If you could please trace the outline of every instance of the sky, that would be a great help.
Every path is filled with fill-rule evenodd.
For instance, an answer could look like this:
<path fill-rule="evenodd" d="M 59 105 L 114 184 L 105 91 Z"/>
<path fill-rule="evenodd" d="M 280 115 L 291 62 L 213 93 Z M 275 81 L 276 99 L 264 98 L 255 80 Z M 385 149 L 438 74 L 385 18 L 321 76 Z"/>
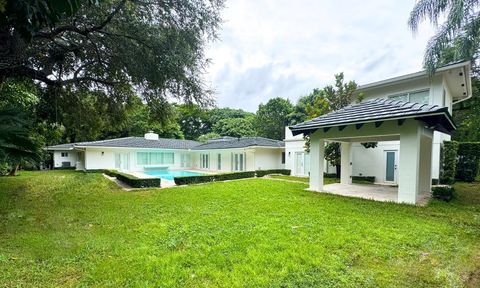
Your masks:
<path fill-rule="evenodd" d="M 218 40 L 208 45 L 206 55 L 211 61 L 206 76 L 207 83 L 214 89 L 217 106 L 222 107 L 240 108 L 254 113 L 260 103 L 266 103 L 270 98 L 277 97 L 289 98 L 294 104 L 300 96 L 309 94 L 314 88 L 321 88 L 334 82 L 334 74 L 344 72 L 346 80 L 354 80 L 360 85 L 421 70 L 424 51 L 428 40 L 434 33 L 435 29 L 427 23 L 414 35 L 407 26 L 408 17 L 415 0 L 294 0 L 226 0 L 226 7 L 222 12 L 223 23 Z"/>

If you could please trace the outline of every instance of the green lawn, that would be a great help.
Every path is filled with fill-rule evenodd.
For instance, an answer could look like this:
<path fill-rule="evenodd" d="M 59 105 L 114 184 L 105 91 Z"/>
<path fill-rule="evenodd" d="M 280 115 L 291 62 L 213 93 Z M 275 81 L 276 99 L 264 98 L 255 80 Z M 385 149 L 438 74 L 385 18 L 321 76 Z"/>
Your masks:
<path fill-rule="evenodd" d="M 457 199 L 450 203 L 434 201 L 425 207 L 376 202 L 305 191 L 306 184 L 266 179 L 250 179 L 177 188 L 125 192 L 99 174 L 68 171 L 21 172 L 19 177 L 0 177 L 0 287 L 38 286 L 160 286 L 195 287 L 270 286 L 391 287 L 454 287 L 478 284 L 480 265 L 480 184 L 457 184 Z"/>

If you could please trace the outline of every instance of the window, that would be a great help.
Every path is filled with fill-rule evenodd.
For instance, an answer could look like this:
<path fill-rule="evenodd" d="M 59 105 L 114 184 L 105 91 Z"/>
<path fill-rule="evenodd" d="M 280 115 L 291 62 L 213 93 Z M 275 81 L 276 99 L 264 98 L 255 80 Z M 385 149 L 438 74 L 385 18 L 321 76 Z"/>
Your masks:
<path fill-rule="evenodd" d="M 61 152 L 61 157 L 68 157 L 68 152 Z"/>
<path fill-rule="evenodd" d="M 201 168 L 204 169 L 208 169 L 209 167 L 209 154 L 201 154 L 200 156 Z"/>
<path fill-rule="evenodd" d="M 244 171 L 245 161 L 245 157 L 244 153 L 237 153 L 233 154 L 233 170 L 236 171 Z"/>
<path fill-rule="evenodd" d="M 172 152 L 137 152 L 137 165 L 150 165 L 169 164 L 174 164 L 174 153 Z"/>
<path fill-rule="evenodd" d="M 414 91 L 400 94 L 392 95 L 388 97 L 389 99 L 396 100 L 411 102 L 413 102 L 423 104 L 428 104 L 429 102 L 429 91 L 428 89 L 426 90 Z"/>
<path fill-rule="evenodd" d="M 218 154 L 217 157 L 217 170 L 221 170 L 221 163 L 222 159 L 221 154 Z"/>
<path fill-rule="evenodd" d="M 285 164 L 285 159 L 286 155 L 285 157 L 285 152 L 282 152 L 281 157 L 281 164 Z"/>

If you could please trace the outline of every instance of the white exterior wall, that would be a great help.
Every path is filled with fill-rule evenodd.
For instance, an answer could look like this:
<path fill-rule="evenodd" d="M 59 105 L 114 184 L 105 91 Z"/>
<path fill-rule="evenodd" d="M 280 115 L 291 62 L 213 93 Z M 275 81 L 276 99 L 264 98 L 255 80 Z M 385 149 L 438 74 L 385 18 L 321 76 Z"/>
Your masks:
<path fill-rule="evenodd" d="M 191 167 L 181 167 L 181 154 L 189 151 L 181 150 L 152 149 L 139 149 L 117 148 L 97 148 L 85 148 L 85 169 L 89 170 L 98 169 L 115 169 L 115 153 L 129 154 L 129 167 L 128 171 L 144 171 L 144 165 L 137 165 L 137 152 L 174 152 L 174 165 L 157 165 L 160 166 L 166 166 L 170 169 L 188 169 Z"/>
<path fill-rule="evenodd" d="M 66 150 L 64 151 L 54 151 L 53 154 L 53 158 L 54 168 L 59 168 L 63 167 L 61 162 L 70 162 L 70 167 L 74 167 L 76 166 L 77 158 L 77 152 L 73 150 Z M 61 153 L 68 153 L 68 157 L 63 157 L 62 158 Z"/>
<path fill-rule="evenodd" d="M 254 170 L 258 170 L 279 169 L 284 169 L 285 165 L 281 163 L 283 149 L 260 148 L 254 148 Z"/>

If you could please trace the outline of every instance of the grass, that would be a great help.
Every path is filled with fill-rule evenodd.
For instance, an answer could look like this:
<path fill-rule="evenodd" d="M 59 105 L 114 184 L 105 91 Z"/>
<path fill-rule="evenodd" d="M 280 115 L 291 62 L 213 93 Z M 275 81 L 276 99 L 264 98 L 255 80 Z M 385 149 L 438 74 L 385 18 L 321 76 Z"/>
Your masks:
<path fill-rule="evenodd" d="M 125 192 L 99 174 L 69 171 L 23 172 L 17 177 L 0 177 L 0 287 L 100 286 L 229 287 L 235 286 L 276 287 L 318 286 L 337 287 L 455 287 L 477 284 L 480 268 L 480 184 L 457 184 L 457 198 L 449 203 L 433 201 L 426 207 L 392 204 L 304 191 L 305 184 L 265 179 L 251 179 L 183 187 Z"/>

